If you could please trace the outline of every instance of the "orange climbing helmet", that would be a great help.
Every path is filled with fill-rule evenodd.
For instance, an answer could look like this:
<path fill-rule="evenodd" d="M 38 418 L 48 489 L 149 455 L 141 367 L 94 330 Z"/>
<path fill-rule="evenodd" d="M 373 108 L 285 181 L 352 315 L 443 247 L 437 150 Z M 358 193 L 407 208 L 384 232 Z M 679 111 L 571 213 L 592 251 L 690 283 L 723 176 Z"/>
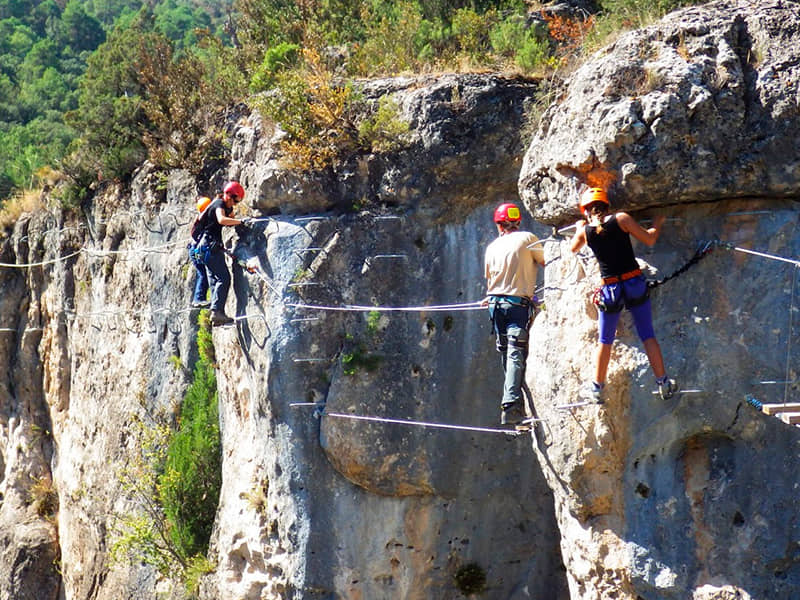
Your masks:
<path fill-rule="evenodd" d="M 234 196 L 239 200 L 243 200 L 245 193 L 244 189 L 239 182 L 235 181 L 230 181 L 225 185 L 224 189 L 224 193 L 229 195 Z"/>
<path fill-rule="evenodd" d="M 590 204 L 598 202 L 605 204 L 606 206 L 610 206 L 607 193 L 604 189 L 597 187 L 592 187 L 583 192 L 581 196 L 579 206 L 581 213 L 586 214 L 586 209 Z"/>
<path fill-rule="evenodd" d="M 506 222 L 513 223 L 519 222 L 521 219 L 521 215 L 519 207 L 512 203 L 503 203 L 496 208 L 494 214 L 494 222 L 498 224 Z"/>
<path fill-rule="evenodd" d="M 200 196 L 197 201 L 196 206 L 198 212 L 202 212 L 208 207 L 211 202 L 211 198 L 204 196 Z"/>

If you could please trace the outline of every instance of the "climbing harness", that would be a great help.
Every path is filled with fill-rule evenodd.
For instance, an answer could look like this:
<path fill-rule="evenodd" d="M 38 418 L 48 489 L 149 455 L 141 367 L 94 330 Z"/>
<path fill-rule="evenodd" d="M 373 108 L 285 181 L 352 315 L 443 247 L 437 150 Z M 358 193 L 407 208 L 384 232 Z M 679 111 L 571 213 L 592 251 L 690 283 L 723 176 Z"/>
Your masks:
<path fill-rule="evenodd" d="M 615 276 L 602 278 L 603 285 L 611 285 L 622 282 L 632 279 L 641 275 L 642 273 L 641 269 L 638 268 L 631 271 L 622 274 L 618 276 Z"/>
<path fill-rule="evenodd" d="M 205 235 L 196 242 L 190 243 L 187 247 L 190 259 L 197 265 L 206 265 L 216 245 L 212 240 L 210 243 L 205 241 Z"/>

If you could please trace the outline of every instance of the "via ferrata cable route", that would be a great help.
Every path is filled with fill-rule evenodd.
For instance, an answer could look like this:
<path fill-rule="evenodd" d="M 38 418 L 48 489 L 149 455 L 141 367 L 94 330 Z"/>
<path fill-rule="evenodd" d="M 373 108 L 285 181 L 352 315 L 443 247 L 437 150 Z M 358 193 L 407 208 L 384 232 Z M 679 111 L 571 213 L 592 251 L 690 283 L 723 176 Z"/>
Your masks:
<path fill-rule="evenodd" d="M 468 311 L 484 309 L 483 301 L 461 303 L 401 306 L 382 306 L 351 304 L 333 305 L 317 305 L 308 303 L 284 301 L 283 294 L 260 268 L 256 257 L 246 260 L 240 259 L 232 252 L 226 249 L 226 254 L 248 272 L 257 276 L 279 300 L 280 304 L 291 309 L 344 312 L 405 312 Z M 648 288 L 656 288 L 684 273 L 718 248 L 793 265 L 796 271 L 800 266 L 800 261 L 782 256 L 742 247 L 716 238 L 700 242 L 693 256 L 683 265 L 672 273 L 660 279 L 648 281 Z M 31 263 L 0 263 L 0 268 L 25 268 L 44 267 L 69 260 L 81 254 L 91 257 L 103 257 L 139 253 L 164 253 L 189 239 L 181 239 L 154 246 L 143 246 L 118 250 L 95 249 L 85 245 L 64 255 Z M 359 415 L 347 415 L 343 413 L 326 413 L 327 416 L 400 425 L 484 432 L 494 432 L 515 435 L 528 431 L 524 426 L 518 430 L 486 428 Z M 534 244 L 558 243 L 564 240 L 558 237 L 575 226 L 568 226 L 554 231 L 551 236 L 540 240 Z M 72 318 L 87 318 L 95 315 L 109 317 L 107 312 L 100 312 L 81 314 L 70 311 Z M 561 409 L 570 409 L 591 404 L 580 402 L 555 407 Z M 263 319 L 264 315 L 243 315 L 236 317 L 236 321 L 257 317 Z M 262 221 L 278 222 L 269 217 L 250 219 L 255 222 Z M 544 420 L 535 418 L 528 420 L 528 425 Z M 178 314 L 185 311 L 169 310 L 170 314 Z M 174 215 L 166 215 L 174 217 L 177 225 L 182 225 Z M 47 229 L 42 236 L 53 232 Z M 794 288 L 791 301 L 794 305 Z M 789 359 L 787 355 L 787 371 L 789 367 Z"/>

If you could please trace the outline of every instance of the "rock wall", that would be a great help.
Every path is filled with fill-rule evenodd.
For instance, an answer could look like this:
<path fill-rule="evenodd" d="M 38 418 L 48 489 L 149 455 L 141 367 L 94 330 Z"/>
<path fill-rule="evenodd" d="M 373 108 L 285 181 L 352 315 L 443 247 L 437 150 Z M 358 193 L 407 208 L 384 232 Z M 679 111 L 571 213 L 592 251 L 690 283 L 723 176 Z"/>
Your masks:
<path fill-rule="evenodd" d="M 128 188 L 102 187 L 78 213 L 55 208 L 22 217 L 0 247 L 0 352 L 8 367 L 0 378 L 0 598 L 128 599 L 182 598 L 181 586 L 145 566 L 111 562 L 108 550 L 119 515 L 136 510 L 136 500 L 120 481 L 143 444 L 140 427 L 175 419 L 196 356 L 194 312 L 187 309 L 192 278 L 184 252 L 194 197 L 236 177 L 244 184 L 258 226 L 231 236 L 236 256 L 259 261 L 258 275 L 236 267 L 227 311 L 240 317 L 234 328 L 215 330 L 223 453 L 223 485 L 210 553 L 217 569 L 200 583 L 202 599 L 462 598 L 454 575 L 469 564 L 487 577 L 483 597 L 542 600 L 795 598 L 800 588 L 794 510 L 798 429 L 752 409 L 745 395 L 776 403 L 797 398 L 797 265 L 741 252 L 748 248 L 791 259 L 800 253 L 797 225 L 798 3 L 786 1 L 715 2 L 676 13 L 649 28 L 623 36 L 571 76 L 526 151 L 522 143 L 526 105 L 536 97 L 537 82 L 485 74 L 384 80 L 364 84 L 368 101 L 392 93 L 412 129 L 403 149 L 390 155 L 356 155 L 340 169 L 307 177 L 282 170 L 275 132 L 253 113 L 237 123 L 230 166 L 202 183 L 176 171 L 164 182 L 145 165 Z M 607 184 L 617 207 L 645 220 L 662 211 L 670 217 L 656 247 L 636 249 L 645 270 L 655 280 L 680 269 L 705 240 L 722 239 L 704 259 L 652 292 L 655 325 L 668 367 L 684 391 L 667 403 L 658 398 L 641 345 L 624 316 L 612 360 L 606 405 L 563 410 L 591 374 L 596 312 L 589 298 L 598 278 L 590 255 L 571 256 L 566 239 L 548 239 L 543 287 L 546 308 L 534 321 L 527 379 L 534 412 L 542 419 L 533 437 L 483 431 L 499 421 L 500 369 L 485 311 L 448 309 L 370 312 L 346 307 L 414 307 L 473 303 L 483 297 L 482 253 L 494 233 L 489 217 L 496 203 L 520 195 L 532 216 L 550 227 L 574 220 L 576 193 L 582 184 Z M 450 430 L 354 417 L 464 425 L 475 430 Z M 549 228 L 527 221 L 543 238 Z"/>
<path fill-rule="evenodd" d="M 656 247 L 635 247 L 643 268 L 655 281 L 676 271 L 690 259 L 701 242 L 718 238 L 739 250 L 719 245 L 696 265 L 652 292 L 654 324 L 670 372 L 685 391 L 667 402 L 659 399 L 642 345 L 624 316 L 609 374 L 607 405 L 560 411 L 554 407 L 575 401 L 580 383 L 593 377 L 596 311 L 589 298 L 600 277 L 590 251 L 573 257 L 565 240 L 547 244 L 547 311 L 534 323 L 533 338 L 540 341 L 531 359 L 542 365 L 529 380 L 538 413 L 547 420 L 547 437 L 535 450 L 553 492 L 571 598 L 795 598 L 800 588 L 800 572 L 795 565 L 796 522 L 782 507 L 792 505 L 799 472 L 791 458 L 799 438 L 797 428 L 753 409 L 745 400 L 747 395 L 778 404 L 797 400 L 797 264 L 744 253 L 749 249 L 794 260 L 800 249 L 797 196 L 798 54 L 800 6 L 793 2 L 718 2 L 677 12 L 645 30 L 624 35 L 574 74 L 563 91 L 563 100 L 550 108 L 528 150 L 520 177 L 520 191 L 534 215 L 558 226 L 577 217 L 577 192 L 582 185 L 606 185 L 612 193 L 612 205 L 644 220 L 660 212 L 669 217 Z"/>
<path fill-rule="evenodd" d="M 223 445 L 223 486 L 210 554 L 217 570 L 201 582 L 202 598 L 462 598 L 454 577 L 460 568 L 473 563 L 486 578 L 487 593 L 500 597 L 567 598 L 552 495 L 524 439 L 496 431 L 440 430 L 315 416 L 312 402 L 333 412 L 489 428 L 498 426 L 501 371 L 485 310 L 392 313 L 336 312 L 299 308 L 294 304 L 410 306 L 471 303 L 483 297 L 482 253 L 493 234 L 490 216 L 497 195 L 515 195 L 525 103 L 535 94 L 535 82 L 471 75 L 373 83 L 376 94 L 394 90 L 413 131 L 398 158 L 367 155 L 320 179 L 293 178 L 277 169 L 274 134 L 254 114 L 239 123 L 229 172 L 215 174 L 214 186 L 233 176 L 243 182 L 259 225 L 231 237 L 240 259 L 258 258 L 261 277 L 236 267 L 227 312 L 241 317 L 235 328 L 214 331 Z M 136 498 L 121 482 L 142 447 L 142 427 L 175 420 L 196 357 L 194 312 L 187 309 L 192 279 L 184 249 L 199 183 L 178 171 L 164 185 L 147 165 L 136 175 L 129 192 L 112 186 L 98 191 L 92 204 L 79 215 L 53 210 L 22 219 L 3 246 L 5 262 L 39 265 L 4 269 L 4 306 L 11 330 L 3 348 L 12 366 L 4 380 L 2 515 L 9 542 L 0 569 L 4 598 L 121 599 L 183 596 L 179 583 L 159 578 L 150 567 L 112 562 L 108 553 L 120 515 L 137 510 Z M 59 506 L 41 512 L 30 494 L 40 479 L 50 482 Z M 28 345 L 15 341 L 36 326 Z M 23 441 L 38 433 L 38 445 Z"/>

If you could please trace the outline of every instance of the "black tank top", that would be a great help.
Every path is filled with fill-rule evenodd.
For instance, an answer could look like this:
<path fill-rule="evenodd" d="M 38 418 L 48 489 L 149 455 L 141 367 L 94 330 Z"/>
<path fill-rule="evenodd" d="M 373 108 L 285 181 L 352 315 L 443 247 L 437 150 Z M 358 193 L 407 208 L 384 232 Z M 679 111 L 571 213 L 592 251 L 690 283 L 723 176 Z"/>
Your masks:
<path fill-rule="evenodd" d="M 216 212 L 218 208 L 222 208 L 225 215 L 229 217 L 233 214 L 233 207 L 229 208 L 225 207 L 223 199 L 215 199 L 204 212 L 201 218 L 200 226 L 202 231 L 208 234 L 209 238 L 222 246 L 222 227 L 219 223 L 216 216 Z"/>
<path fill-rule="evenodd" d="M 634 254 L 629 234 L 622 230 L 617 221 L 616 215 L 612 215 L 602 226 L 602 233 L 597 233 L 597 226 L 586 225 L 585 232 L 587 243 L 594 253 L 599 263 L 602 278 L 617 276 L 636 270 L 639 266 Z"/>

